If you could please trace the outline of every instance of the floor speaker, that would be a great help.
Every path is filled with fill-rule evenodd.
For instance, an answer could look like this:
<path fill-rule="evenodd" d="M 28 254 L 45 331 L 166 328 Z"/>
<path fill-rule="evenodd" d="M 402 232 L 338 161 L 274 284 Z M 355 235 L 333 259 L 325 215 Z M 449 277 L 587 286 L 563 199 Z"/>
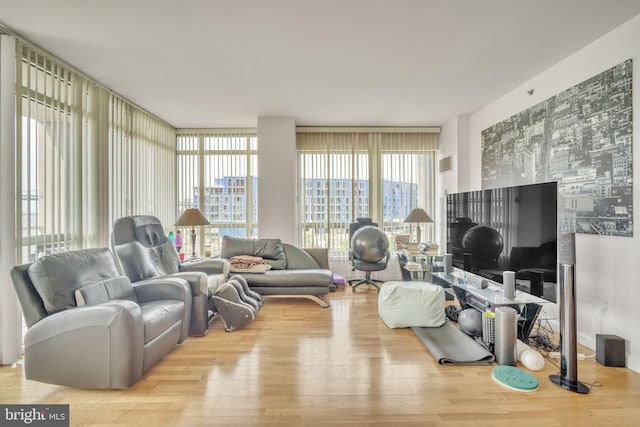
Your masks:
<path fill-rule="evenodd" d="M 571 233 L 559 233 L 558 238 L 558 253 L 559 293 L 560 341 L 561 354 L 560 369 L 560 375 L 550 375 L 550 381 L 566 390 L 583 394 L 589 393 L 589 388 L 577 379 L 577 352 L 576 317 L 575 268 L 575 235 Z"/>
<path fill-rule="evenodd" d="M 615 335 L 601 334 L 596 334 L 596 361 L 605 366 L 618 367 L 626 367 L 625 354 L 625 340 Z"/>

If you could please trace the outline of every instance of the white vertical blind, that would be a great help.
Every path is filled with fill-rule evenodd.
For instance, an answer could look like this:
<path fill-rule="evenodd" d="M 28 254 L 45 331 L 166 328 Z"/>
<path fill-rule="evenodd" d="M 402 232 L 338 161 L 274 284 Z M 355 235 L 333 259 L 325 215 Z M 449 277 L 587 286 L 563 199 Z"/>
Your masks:
<path fill-rule="evenodd" d="M 82 88 L 83 82 L 75 75 L 49 58 L 18 42 L 17 60 L 17 116 L 21 118 L 17 122 L 17 148 L 19 155 L 16 174 L 18 192 L 21 202 L 17 205 L 18 238 L 21 249 L 18 254 L 19 262 L 30 262 L 45 253 L 72 249 L 82 241 L 82 230 L 77 228 L 74 216 L 82 214 L 72 210 L 80 197 L 72 174 L 76 164 L 75 160 L 80 153 L 82 141 L 74 126 L 82 130 L 82 123 L 74 120 L 74 116 L 82 114 L 83 103 Z"/>
<path fill-rule="evenodd" d="M 199 247 L 197 251 L 202 254 L 206 251 L 219 254 L 222 235 L 231 235 L 256 238 L 258 232 L 257 213 L 257 181 L 258 177 L 257 164 L 257 140 L 256 131 L 252 129 L 238 129 L 234 130 L 177 130 L 177 207 L 176 218 L 184 209 L 197 206 L 211 223 L 211 226 L 199 227 Z M 180 230 L 184 236 L 190 230 Z"/>
<path fill-rule="evenodd" d="M 157 216 L 166 227 L 175 222 L 176 160 L 176 136 L 175 129 L 117 96 L 111 95 L 109 100 L 110 120 L 110 137 L 111 193 L 111 222 L 123 216 L 143 214 Z"/>
<path fill-rule="evenodd" d="M 438 133 L 410 133 L 380 133 L 380 165 L 382 185 L 383 219 L 384 228 L 391 238 L 398 234 L 411 234 L 416 226 L 403 222 L 413 208 L 422 208 L 429 214 L 433 221 L 437 222 L 436 200 L 435 193 L 436 185 L 435 160 L 438 144 Z M 436 239 L 433 224 L 419 224 L 423 230 L 421 234 L 423 242 L 432 242 Z"/>
<path fill-rule="evenodd" d="M 434 161 L 438 143 L 438 134 L 434 132 L 377 132 L 372 128 L 365 131 L 311 131 L 299 132 L 297 138 L 300 212 L 299 221 L 301 245 L 307 247 L 328 247 L 333 258 L 343 256 L 349 244 L 348 239 L 349 224 L 359 217 L 369 217 L 382 226 L 389 236 L 392 244 L 394 234 L 408 234 L 410 224 L 402 222 L 414 207 L 422 207 L 435 219 L 435 178 Z M 430 225 L 423 225 L 428 232 L 422 234 L 426 240 L 434 239 Z"/>
<path fill-rule="evenodd" d="M 346 251 L 349 245 L 348 234 L 349 224 L 357 218 L 370 216 L 370 195 L 368 135 L 358 133 L 319 133 L 299 133 L 297 137 L 299 189 L 299 227 L 300 245 L 304 247 L 327 247 L 331 254 Z"/>
<path fill-rule="evenodd" d="M 43 254 L 87 247 L 108 246 L 112 221 L 122 216 L 136 214 L 156 215 L 166 224 L 173 224 L 175 209 L 175 129 L 123 99 L 107 91 L 39 49 L 19 41 L 16 45 L 16 89 L 17 95 L 16 114 L 19 119 L 16 123 L 16 172 L 18 199 L 16 210 L 18 262 L 32 262 Z"/>

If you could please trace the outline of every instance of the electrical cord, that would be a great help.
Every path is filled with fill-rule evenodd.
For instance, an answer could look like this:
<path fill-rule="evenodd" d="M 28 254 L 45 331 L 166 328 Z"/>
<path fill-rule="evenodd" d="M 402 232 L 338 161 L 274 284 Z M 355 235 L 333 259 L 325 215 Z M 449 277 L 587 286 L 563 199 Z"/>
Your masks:
<path fill-rule="evenodd" d="M 558 375 L 561 375 L 561 367 L 556 362 L 557 358 L 552 357 L 552 353 L 557 353 L 560 349 L 560 345 L 553 342 L 552 337 L 554 333 L 548 319 L 543 320 L 547 325 L 543 325 L 542 320 L 538 320 L 538 324 L 536 328 L 536 336 L 529 339 L 529 344 L 539 349 L 544 358 L 550 363 L 558 369 Z M 603 387 L 603 383 L 599 380 L 595 380 L 590 383 L 582 383 L 590 390 L 596 388 Z M 595 352 L 587 356 L 581 353 L 582 357 L 579 360 L 594 358 L 596 354 Z"/>
<path fill-rule="evenodd" d="M 598 380 L 594 380 L 594 381 L 590 383 L 586 383 L 582 381 L 580 382 L 584 385 L 590 390 L 592 390 L 595 388 L 599 388 L 604 386 L 602 382 Z M 551 361 L 551 363 L 559 369 L 560 369 L 558 365 Z M 561 371 L 559 370 L 557 374 L 557 375 L 561 376 Z"/>

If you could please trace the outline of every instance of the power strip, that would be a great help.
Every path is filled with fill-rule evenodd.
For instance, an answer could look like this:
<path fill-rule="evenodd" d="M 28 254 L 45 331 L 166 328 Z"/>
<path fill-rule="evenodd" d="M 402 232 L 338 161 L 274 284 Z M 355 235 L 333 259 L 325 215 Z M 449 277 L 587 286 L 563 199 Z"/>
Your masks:
<path fill-rule="evenodd" d="M 550 352 L 548 355 L 549 358 L 558 359 L 560 358 L 560 352 Z M 585 360 L 586 358 L 585 354 L 581 353 L 577 353 L 577 360 Z"/>

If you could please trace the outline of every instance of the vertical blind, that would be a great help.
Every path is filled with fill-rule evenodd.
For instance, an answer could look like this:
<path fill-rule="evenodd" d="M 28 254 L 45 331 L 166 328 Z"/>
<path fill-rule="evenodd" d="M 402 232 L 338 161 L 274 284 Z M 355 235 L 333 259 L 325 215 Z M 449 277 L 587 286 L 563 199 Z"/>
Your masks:
<path fill-rule="evenodd" d="M 18 262 L 32 262 L 44 254 L 87 247 L 108 246 L 111 223 L 120 216 L 135 214 L 152 214 L 165 221 L 172 219 L 175 208 L 175 129 L 101 87 L 56 59 L 21 41 L 16 42 L 16 116 L 16 171 L 18 199 L 16 209 Z"/>
<path fill-rule="evenodd" d="M 82 123 L 77 120 L 86 105 L 86 85 L 77 75 L 49 58 L 18 42 L 17 49 L 17 99 L 16 112 L 19 119 L 16 124 L 17 138 L 17 186 L 20 199 L 17 208 L 17 228 L 22 231 L 18 236 L 21 249 L 18 254 L 20 262 L 31 262 L 46 253 L 72 249 L 82 244 L 82 230 L 78 228 L 78 218 L 83 213 L 79 201 L 80 171 L 77 167 L 82 151 Z"/>
<path fill-rule="evenodd" d="M 359 217 L 370 217 L 384 228 L 391 241 L 396 234 L 407 234 L 410 230 L 410 224 L 402 222 L 414 207 L 424 208 L 431 216 L 435 218 L 435 176 L 434 163 L 438 139 L 438 133 L 423 132 L 350 132 L 334 131 L 324 132 L 298 132 L 297 138 L 299 193 L 299 229 L 302 247 L 328 247 L 332 257 L 340 257 L 349 246 L 348 237 L 349 224 Z M 431 227 L 427 227 L 426 239 L 433 239 Z"/>
<path fill-rule="evenodd" d="M 175 223 L 176 161 L 176 134 L 175 129 L 118 97 L 111 95 L 109 104 L 110 116 L 109 120 L 110 128 L 111 200 L 111 216 L 112 220 L 128 215 L 143 214 L 157 216 L 165 226 Z"/>
<path fill-rule="evenodd" d="M 326 247 L 331 252 L 346 251 L 348 247 L 348 233 L 349 225 L 356 217 L 370 217 L 369 164 L 369 140 L 367 134 L 353 133 L 299 133 L 297 137 L 299 194 L 299 228 L 300 243 L 302 247 Z"/>
<path fill-rule="evenodd" d="M 212 225 L 199 228 L 198 247 L 196 252 L 201 253 L 208 251 L 219 254 L 222 235 L 229 235 L 247 237 L 256 237 L 258 233 L 258 219 L 257 190 L 258 182 L 257 159 L 257 136 L 255 130 L 247 129 L 236 130 L 177 130 L 177 215 L 184 210 L 191 207 L 199 208 Z M 190 230 L 181 230 L 183 235 Z"/>

